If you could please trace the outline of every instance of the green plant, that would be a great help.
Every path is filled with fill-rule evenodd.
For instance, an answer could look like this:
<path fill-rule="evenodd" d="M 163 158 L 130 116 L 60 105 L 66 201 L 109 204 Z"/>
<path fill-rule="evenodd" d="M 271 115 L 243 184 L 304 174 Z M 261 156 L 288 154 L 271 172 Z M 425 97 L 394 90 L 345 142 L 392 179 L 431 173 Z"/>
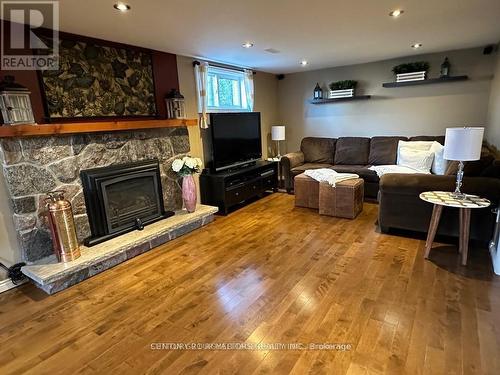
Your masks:
<path fill-rule="evenodd" d="M 423 61 L 419 61 L 419 62 L 406 63 L 395 66 L 392 70 L 395 75 L 400 74 L 418 72 L 422 71 L 426 71 L 428 70 L 430 66 L 428 62 Z"/>
<path fill-rule="evenodd" d="M 330 90 L 339 90 L 354 89 L 357 85 L 358 82 L 354 80 L 344 80 L 340 81 L 332 82 L 329 86 Z"/>

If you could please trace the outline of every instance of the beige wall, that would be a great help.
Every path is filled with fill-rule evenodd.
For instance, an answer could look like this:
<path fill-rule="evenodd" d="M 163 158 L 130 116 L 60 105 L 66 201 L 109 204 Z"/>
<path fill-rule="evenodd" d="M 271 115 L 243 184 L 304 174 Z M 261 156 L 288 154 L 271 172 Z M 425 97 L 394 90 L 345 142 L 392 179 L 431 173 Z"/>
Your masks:
<path fill-rule="evenodd" d="M 261 120 L 262 142 L 263 158 L 274 156 L 276 152 L 276 148 L 271 139 L 271 127 L 274 125 L 278 125 L 279 118 L 278 111 L 278 81 L 275 75 L 267 73 L 257 72 L 254 76 L 254 86 L 255 98 L 254 111 L 261 112 Z"/>
<path fill-rule="evenodd" d="M 500 150 L 500 50 L 496 56 L 496 67 L 494 73 L 494 78 L 492 83 L 490 99 L 489 103 L 488 124 L 486 131 L 486 139 L 498 149 Z"/>
<path fill-rule="evenodd" d="M 21 254 L 17 240 L 17 237 L 12 220 L 12 214 L 9 202 L 3 173 L 0 173 L 0 262 L 6 265 L 9 266 L 21 261 Z M 7 278 L 6 272 L 2 269 L 0 269 L 0 281 Z"/>
<path fill-rule="evenodd" d="M 494 56 L 483 55 L 481 48 L 463 50 L 416 56 L 371 63 L 290 74 L 280 81 L 278 93 L 280 120 L 287 126 L 287 145 L 289 151 L 297 150 L 303 136 L 324 136 L 328 137 L 390 135 L 435 135 L 444 134 L 446 127 L 468 125 L 486 125 L 490 88 L 495 60 Z M 415 86 L 403 88 L 383 88 L 381 83 L 395 80 L 390 69 L 401 62 L 425 60 L 431 63 L 430 77 L 438 77 L 440 65 L 447 55 L 452 65 L 452 75 L 468 74 L 471 80 L 444 84 Z M 333 104 L 313 105 L 308 103 L 317 81 L 323 86 L 324 92 L 331 81 L 353 79 L 358 81 L 360 93 L 373 95 L 373 99 Z"/>

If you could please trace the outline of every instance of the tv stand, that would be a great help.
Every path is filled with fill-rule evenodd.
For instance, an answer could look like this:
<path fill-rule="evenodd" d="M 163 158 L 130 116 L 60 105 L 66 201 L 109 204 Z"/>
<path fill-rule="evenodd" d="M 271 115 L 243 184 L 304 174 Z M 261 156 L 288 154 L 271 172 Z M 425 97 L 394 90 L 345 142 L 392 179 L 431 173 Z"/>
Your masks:
<path fill-rule="evenodd" d="M 265 191 L 277 191 L 278 181 L 278 162 L 258 161 L 252 165 L 234 170 L 223 171 L 216 173 L 204 171 L 200 176 L 201 203 L 209 205 L 213 205 L 219 207 L 219 214 L 227 215 L 229 209 L 246 201 L 255 197 L 262 196 Z"/>

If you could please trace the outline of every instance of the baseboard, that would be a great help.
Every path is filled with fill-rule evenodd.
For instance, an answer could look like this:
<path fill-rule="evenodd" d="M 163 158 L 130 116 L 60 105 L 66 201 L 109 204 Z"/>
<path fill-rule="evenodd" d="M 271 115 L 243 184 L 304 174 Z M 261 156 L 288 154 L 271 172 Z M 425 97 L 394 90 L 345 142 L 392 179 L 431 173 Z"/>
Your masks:
<path fill-rule="evenodd" d="M 10 280 L 12 279 L 7 279 L 0 281 L 0 293 L 7 291 L 23 284 L 28 281 L 22 281 L 18 283 L 20 284 L 15 284 Z"/>

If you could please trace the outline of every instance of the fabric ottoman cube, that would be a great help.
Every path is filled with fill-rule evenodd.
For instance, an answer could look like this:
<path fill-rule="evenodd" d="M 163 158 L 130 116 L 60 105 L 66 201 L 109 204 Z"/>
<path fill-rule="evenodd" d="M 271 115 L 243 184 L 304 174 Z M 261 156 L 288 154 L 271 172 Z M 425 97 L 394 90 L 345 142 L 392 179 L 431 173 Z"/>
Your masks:
<path fill-rule="evenodd" d="M 295 206 L 300 207 L 305 207 L 309 208 L 318 209 L 319 205 L 319 182 L 310 177 L 309 177 L 302 173 L 294 177 L 294 183 Z"/>
<path fill-rule="evenodd" d="M 364 180 L 360 178 L 358 179 L 351 179 L 336 183 L 336 187 L 333 187 L 326 182 L 321 182 L 319 185 L 319 214 L 324 215 L 353 219 L 363 210 L 364 190 Z"/>

